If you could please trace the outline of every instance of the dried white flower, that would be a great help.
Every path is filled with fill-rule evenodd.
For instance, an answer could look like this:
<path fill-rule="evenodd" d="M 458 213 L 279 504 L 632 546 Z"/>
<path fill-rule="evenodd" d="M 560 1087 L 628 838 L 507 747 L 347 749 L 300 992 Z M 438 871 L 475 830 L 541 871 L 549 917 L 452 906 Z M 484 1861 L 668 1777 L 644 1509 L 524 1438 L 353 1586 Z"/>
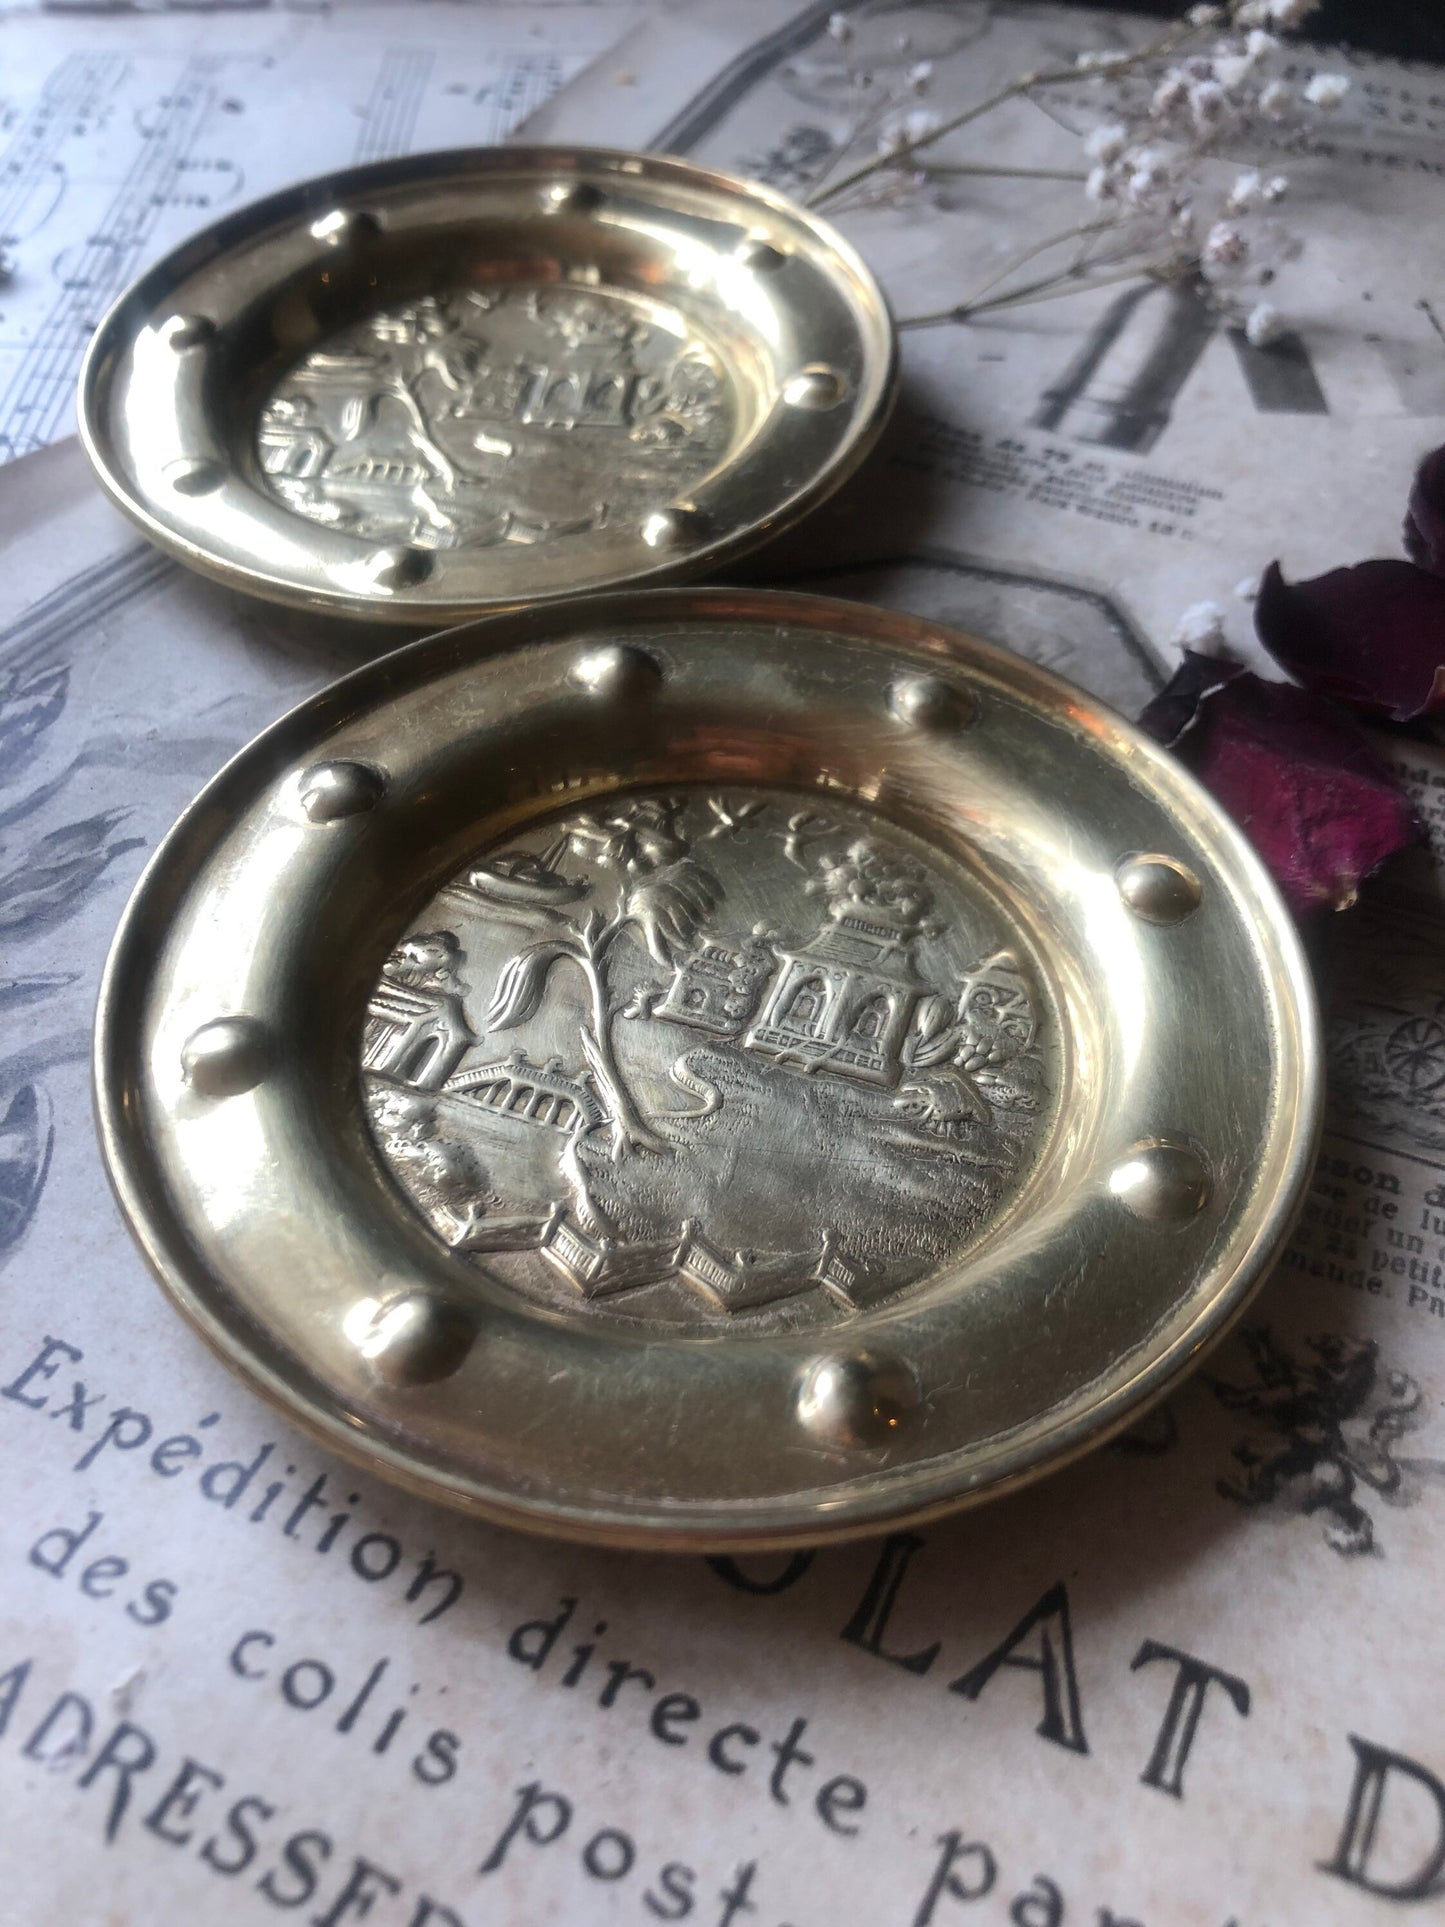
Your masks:
<path fill-rule="evenodd" d="M 1151 101 L 1152 111 L 1157 115 L 1166 116 L 1176 111 L 1187 102 L 1190 82 L 1177 68 L 1167 73 L 1156 88 Z"/>
<path fill-rule="evenodd" d="M 1256 63 L 1254 59 L 1246 53 L 1216 56 L 1213 63 L 1215 76 L 1224 89 L 1234 91 L 1241 87 L 1251 74 Z"/>
<path fill-rule="evenodd" d="M 1255 61 L 1259 61 L 1278 50 L 1280 43 L 1274 35 L 1260 29 L 1253 29 L 1248 33 L 1246 41 L 1246 50 Z"/>
<path fill-rule="evenodd" d="M 928 60 L 922 60 L 915 63 L 908 71 L 906 78 L 908 86 L 915 92 L 924 92 L 932 78 L 934 70 L 933 63 Z"/>
<path fill-rule="evenodd" d="M 846 13 L 838 10 L 830 15 L 827 25 L 827 33 L 836 43 L 845 44 L 852 39 L 853 32 L 852 25 Z"/>
<path fill-rule="evenodd" d="M 1117 199 L 1117 183 L 1111 170 L 1107 165 L 1100 164 L 1093 167 L 1089 172 L 1085 182 L 1084 192 L 1087 198 L 1098 203 L 1104 203 Z"/>
<path fill-rule="evenodd" d="M 1258 99 L 1258 108 L 1269 118 L 1280 122 L 1287 117 L 1293 105 L 1294 97 L 1292 89 L 1282 80 L 1273 80 L 1262 89 Z"/>
<path fill-rule="evenodd" d="M 897 155 L 902 151 L 905 144 L 903 132 L 897 125 L 891 125 L 880 130 L 877 137 L 877 150 L 880 155 L 887 157 Z"/>
<path fill-rule="evenodd" d="M 1135 206 L 1147 209 L 1156 205 L 1162 191 L 1172 185 L 1173 173 L 1169 159 L 1161 150 L 1145 148 L 1124 156 L 1124 165 L 1129 170 L 1125 186 L 1126 197 Z"/>
<path fill-rule="evenodd" d="M 1275 25 L 1286 30 L 1298 27 L 1316 10 L 1320 0 L 1267 0 L 1267 18 Z"/>
<path fill-rule="evenodd" d="M 1222 6 L 1210 4 L 1198 4 L 1191 7 L 1186 15 L 1188 25 L 1202 28 L 1219 24 L 1225 16 L 1225 10 Z"/>
<path fill-rule="evenodd" d="M 1224 117 L 1227 107 L 1227 98 L 1223 87 L 1215 79 L 1196 82 L 1189 90 L 1189 107 L 1196 126 L 1202 131 L 1217 127 Z"/>
<path fill-rule="evenodd" d="M 1128 131 L 1121 123 L 1096 126 L 1085 138 L 1084 151 L 1091 160 L 1108 163 L 1118 159 L 1127 145 Z"/>
<path fill-rule="evenodd" d="M 1329 110 L 1339 106 L 1349 91 L 1350 81 L 1346 76 L 1332 73 L 1316 73 L 1303 90 L 1305 98 L 1310 104 L 1325 110 Z"/>
<path fill-rule="evenodd" d="M 1250 312 L 1245 321 L 1244 328 L 1246 337 L 1250 344 L 1258 348 L 1263 348 L 1279 340 L 1286 331 L 1284 319 L 1273 305 L 1266 301 L 1261 301 Z"/>
<path fill-rule="evenodd" d="M 1225 204 L 1226 210 L 1232 213 L 1243 212 L 1256 205 L 1264 196 L 1264 181 L 1258 169 L 1249 169 L 1238 176 L 1227 197 Z"/>
<path fill-rule="evenodd" d="M 1225 613 L 1222 607 L 1214 601 L 1204 600 L 1190 606 L 1180 615 L 1171 639 L 1178 645 L 1204 655 L 1228 654 L 1224 631 Z"/>
<path fill-rule="evenodd" d="M 1247 256 L 1249 244 L 1247 238 L 1239 228 L 1221 220 L 1212 226 L 1205 238 L 1201 256 L 1207 265 L 1225 267 L 1238 265 Z"/>
<path fill-rule="evenodd" d="M 1077 55 L 1075 64 L 1077 69 L 1084 72 L 1103 72 L 1125 63 L 1130 57 L 1127 50 L 1088 50 Z"/>
<path fill-rule="evenodd" d="M 1265 201 L 1273 203 L 1280 201 L 1288 193 L 1289 183 L 1288 177 L 1282 174 L 1277 174 L 1264 181 L 1261 190 L 1262 196 Z"/>
<path fill-rule="evenodd" d="M 1271 23 L 1274 19 L 1270 0 L 1244 0 L 1244 4 L 1240 5 L 1236 10 L 1233 17 L 1235 25 L 1243 27 L 1264 27 Z"/>

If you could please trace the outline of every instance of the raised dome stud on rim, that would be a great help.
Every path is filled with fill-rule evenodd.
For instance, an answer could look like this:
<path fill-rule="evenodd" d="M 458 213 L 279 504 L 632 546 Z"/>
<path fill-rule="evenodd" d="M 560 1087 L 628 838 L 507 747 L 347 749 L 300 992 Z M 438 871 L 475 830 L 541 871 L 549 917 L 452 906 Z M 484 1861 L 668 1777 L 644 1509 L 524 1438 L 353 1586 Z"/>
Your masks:
<path fill-rule="evenodd" d="M 673 506 L 650 512 L 643 521 L 641 531 L 643 541 L 652 549 L 663 550 L 680 548 L 703 539 L 708 531 L 707 519 L 699 510 L 689 507 Z"/>
<path fill-rule="evenodd" d="M 336 248 L 355 244 L 372 238 L 380 233 L 381 223 L 375 214 L 365 210 L 349 210 L 337 208 L 319 217 L 310 224 L 309 231 L 313 239 L 329 247 Z"/>
<path fill-rule="evenodd" d="M 1156 853 L 1136 853 L 1123 858 L 1116 871 L 1116 879 L 1121 896 L 1130 909 L 1143 920 L 1160 925 L 1181 923 L 1200 906 L 1203 894 L 1201 882 L 1188 867 L 1172 858 Z"/>
<path fill-rule="evenodd" d="M 819 1358 L 806 1367 L 800 1379 L 795 1400 L 796 1415 L 803 1428 L 820 1442 L 856 1448 L 875 1448 L 886 1445 L 919 1406 L 921 1395 L 916 1373 L 902 1361 L 882 1353 L 866 1350 Z"/>
<path fill-rule="evenodd" d="M 734 251 L 734 258 L 739 264 L 755 273 L 770 274 L 784 266 L 788 257 L 784 252 L 761 236 L 746 236 Z"/>
<path fill-rule="evenodd" d="M 428 551 L 399 546 L 377 549 L 365 560 L 364 571 L 370 581 L 379 589 L 396 590 L 412 587 L 428 579 L 435 569 L 434 557 Z"/>
<path fill-rule="evenodd" d="M 1209 1202 L 1214 1186 L 1204 1157 L 1189 1144 L 1159 1137 L 1137 1143 L 1109 1174 L 1108 1187 L 1112 1195 L 1135 1217 L 1146 1224 L 1183 1225 L 1197 1216 Z"/>
<path fill-rule="evenodd" d="M 899 722 L 922 730 L 939 731 L 962 728 L 972 721 L 976 712 L 972 698 L 941 678 L 921 675 L 901 679 L 892 685 L 889 692 L 889 708 Z"/>
<path fill-rule="evenodd" d="M 476 1340 L 478 1326 L 475 1312 L 433 1292 L 414 1288 L 381 1301 L 361 1301 L 344 1324 L 372 1375 L 381 1383 L 398 1390 L 437 1383 L 455 1374 L 463 1366 Z"/>
<path fill-rule="evenodd" d="M 171 464 L 165 473 L 172 486 L 180 494 L 193 497 L 213 493 L 227 481 L 227 472 L 221 464 L 204 458 L 193 458 Z"/>
<path fill-rule="evenodd" d="M 580 181 L 559 181 L 549 186 L 543 195 L 544 203 L 551 211 L 585 214 L 593 214 L 600 210 L 606 198 L 602 190 L 594 184 Z"/>
<path fill-rule="evenodd" d="M 371 810 L 386 792 L 386 777 L 373 766 L 349 760 L 338 760 L 314 764 L 304 771 L 299 782 L 299 796 L 302 809 L 313 823 L 328 823 Z"/>
<path fill-rule="evenodd" d="M 782 390 L 783 399 L 791 407 L 820 412 L 835 407 L 847 393 L 847 381 L 839 371 L 822 364 L 813 364 L 801 370 L 785 383 Z"/>
<path fill-rule="evenodd" d="M 242 1014 L 210 1020 L 190 1035 L 181 1051 L 182 1066 L 188 1085 L 203 1097 L 228 1097 L 246 1092 L 262 1081 L 272 1061 L 271 1043 L 266 1028 L 256 1019 Z"/>
<path fill-rule="evenodd" d="M 590 694 L 600 698 L 615 698 L 643 695 L 656 689 L 662 681 L 662 669 L 654 658 L 639 648 L 629 645 L 606 644 L 588 651 L 578 658 L 572 670 L 572 678 Z"/>
<path fill-rule="evenodd" d="M 207 316 L 178 314 L 164 325 L 162 332 L 167 343 L 173 350 L 183 351 L 207 344 L 216 338 L 217 330 L 214 322 Z"/>

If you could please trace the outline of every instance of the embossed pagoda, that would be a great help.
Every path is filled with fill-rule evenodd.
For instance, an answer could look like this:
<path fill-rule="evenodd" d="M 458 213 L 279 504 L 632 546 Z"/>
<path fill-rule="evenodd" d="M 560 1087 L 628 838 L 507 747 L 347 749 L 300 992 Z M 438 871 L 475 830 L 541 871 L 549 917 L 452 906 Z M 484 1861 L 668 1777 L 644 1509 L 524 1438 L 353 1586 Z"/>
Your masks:
<path fill-rule="evenodd" d="M 437 1090 L 446 1083 L 476 1039 L 466 1019 L 456 969 L 461 949 L 452 933 L 443 931 L 408 940 L 390 956 L 369 1001 L 363 1032 L 362 1068 L 423 1089 Z"/>
<path fill-rule="evenodd" d="M 811 1070 L 822 1069 L 866 1082 L 890 1086 L 899 1080 L 902 1045 L 918 1000 L 926 988 L 913 963 L 911 947 L 916 930 L 852 901 L 836 907 L 810 942 L 795 949 L 777 949 L 777 968 L 757 1017 L 743 1040 L 744 1048 Z"/>
<path fill-rule="evenodd" d="M 819 1070 L 889 1088 L 899 1082 L 904 1042 L 919 1000 L 929 989 L 916 968 L 912 951 L 931 904 L 931 893 L 915 867 L 885 857 L 865 838 L 851 846 L 845 857 L 823 862 L 821 878 L 810 887 L 826 895 L 829 912 L 810 942 L 789 946 L 756 930 L 746 944 L 730 945 L 709 937 L 675 967 L 673 980 L 652 1014 L 739 1042 L 741 1047 L 809 1072 Z"/>

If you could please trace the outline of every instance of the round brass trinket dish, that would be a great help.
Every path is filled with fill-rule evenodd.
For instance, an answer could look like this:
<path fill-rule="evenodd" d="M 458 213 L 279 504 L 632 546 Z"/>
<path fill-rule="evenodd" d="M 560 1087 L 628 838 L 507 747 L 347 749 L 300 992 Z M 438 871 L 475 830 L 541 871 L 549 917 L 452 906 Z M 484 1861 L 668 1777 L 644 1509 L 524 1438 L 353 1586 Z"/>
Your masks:
<path fill-rule="evenodd" d="M 1293 925 L 1242 836 L 1166 754 L 1076 689 L 1008 654 L 909 616 L 795 595 L 664 591 L 528 610 L 420 641 L 317 694 L 258 738 L 201 794 L 157 853 L 126 913 L 102 987 L 95 1061 L 100 1131 L 121 1206 L 166 1290 L 212 1345 L 258 1389 L 332 1445 L 415 1491 L 515 1525 L 622 1545 L 731 1548 L 828 1540 L 1006 1491 L 1116 1431 L 1192 1364 L 1246 1302 L 1286 1235 L 1311 1162 L 1321 1096 L 1316 1016 Z"/>
<path fill-rule="evenodd" d="M 863 262 L 833 230 L 770 190 L 665 158 L 599 150 L 500 148 L 433 154 L 374 165 L 287 190 L 223 220 L 145 273 L 100 323 L 81 378 L 80 433 L 104 486 L 150 537 L 189 565 L 259 596 L 343 615 L 429 627 L 555 595 L 670 579 L 716 567 L 801 517 L 850 473 L 874 442 L 894 397 L 897 352 L 887 305 Z"/>

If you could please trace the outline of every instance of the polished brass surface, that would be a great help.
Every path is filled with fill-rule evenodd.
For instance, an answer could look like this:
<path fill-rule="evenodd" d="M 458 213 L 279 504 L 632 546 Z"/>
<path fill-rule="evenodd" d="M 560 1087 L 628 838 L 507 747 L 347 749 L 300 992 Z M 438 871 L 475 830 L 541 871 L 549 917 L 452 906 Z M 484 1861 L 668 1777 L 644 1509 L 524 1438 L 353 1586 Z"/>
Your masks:
<path fill-rule="evenodd" d="M 122 1207 L 166 1289 L 219 1353 L 300 1423 L 408 1488 L 508 1523 L 615 1544 L 733 1548 L 843 1537 L 1008 1490 L 1117 1431 L 1186 1370 L 1240 1309 L 1281 1247 L 1310 1168 L 1320 1103 L 1319 1045 L 1309 981 L 1289 916 L 1240 834 L 1169 756 L 1081 692 L 1007 653 L 896 613 L 790 595 L 665 591 L 528 610 L 420 641 L 312 698 L 255 741 L 203 793 L 156 855 L 126 914 L 103 984 L 96 1051 L 99 1128 Z"/>
<path fill-rule="evenodd" d="M 761 542 L 808 511 L 850 473 L 874 441 L 894 396 L 897 357 L 888 307 L 866 267 L 837 233 L 769 189 L 668 159 L 595 150 L 500 148 L 409 157 L 290 189 L 224 220 L 146 272 L 100 324 L 81 379 L 80 433 L 104 486 L 149 536 L 192 566 L 263 597 L 346 615 L 427 627 L 560 594 L 697 573 Z"/>

